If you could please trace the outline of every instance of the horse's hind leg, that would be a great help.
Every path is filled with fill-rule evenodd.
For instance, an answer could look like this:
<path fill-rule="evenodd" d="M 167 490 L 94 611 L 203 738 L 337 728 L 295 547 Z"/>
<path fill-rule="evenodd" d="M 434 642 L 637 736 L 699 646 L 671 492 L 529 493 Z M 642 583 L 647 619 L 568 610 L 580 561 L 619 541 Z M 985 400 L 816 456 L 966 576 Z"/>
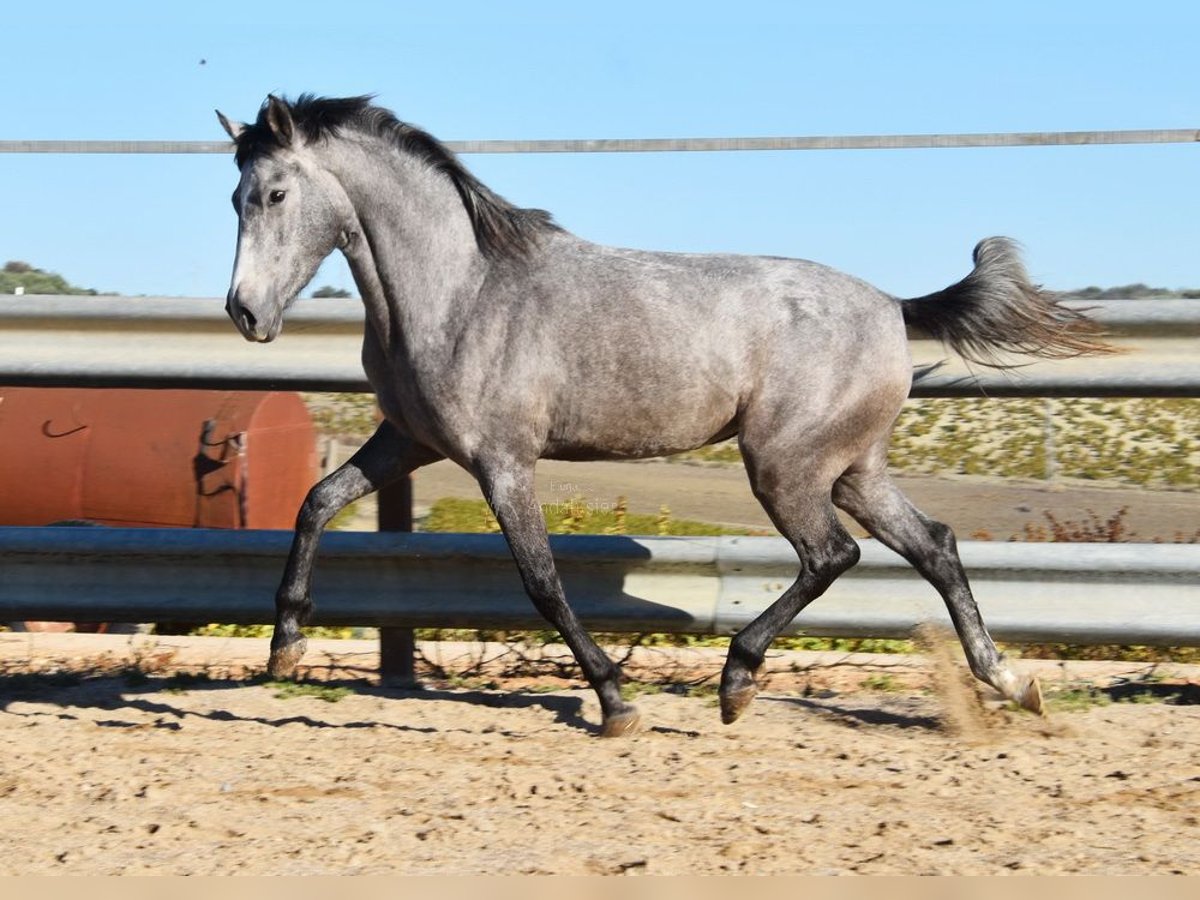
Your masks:
<path fill-rule="evenodd" d="M 312 612 L 311 579 L 320 536 L 330 520 L 350 503 L 390 483 L 417 468 L 437 460 L 441 456 L 399 434 L 391 424 L 384 421 L 365 444 L 344 464 L 313 487 L 309 492 L 298 514 L 290 552 L 276 597 L 276 620 L 268 669 L 273 677 L 290 677 L 305 650 L 306 642 L 300 629 Z"/>
<path fill-rule="evenodd" d="M 620 669 L 597 645 L 578 620 L 566 599 L 550 548 L 544 519 L 536 498 L 533 479 L 533 462 L 525 463 L 507 459 L 480 461 L 475 469 L 481 487 L 503 530 L 526 590 L 537 610 L 558 630 L 571 650 L 589 684 L 597 693 L 603 716 L 602 735 L 618 736 L 634 730 L 640 717 L 636 709 L 620 697 Z"/>
<path fill-rule="evenodd" d="M 770 644 L 802 609 L 822 594 L 837 577 L 856 563 L 860 555 L 858 545 L 839 522 L 830 500 L 830 485 L 814 473 L 800 470 L 777 471 L 755 464 L 754 456 L 747 451 L 747 468 L 754 492 L 781 533 L 791 542 L 799 557 L 801 568 L 796 580 L 779 599 L 732 639 L 719 690 L 722 722 L 729 724 L 736 720 L 757 692 L 754 674 L 761 665 Z"/>
<path fill-rule="evenodd" d="M 1036 679 L 1017 677 L 1005 663 L 985 627 L 959 557 L 953 532 L 948 526 L 927 517 L 913 506 L 889 477 L 886 470 L 886 450 L 878 447 L 861 468 L 851 469 L 836 482 L 833 497 L 836 504 L 855 518 L 875 537 L 909 561 L 938 591 L 944 600 L 974 675 L 1026 709 L 1042 713 L 1042 696 Z"/>

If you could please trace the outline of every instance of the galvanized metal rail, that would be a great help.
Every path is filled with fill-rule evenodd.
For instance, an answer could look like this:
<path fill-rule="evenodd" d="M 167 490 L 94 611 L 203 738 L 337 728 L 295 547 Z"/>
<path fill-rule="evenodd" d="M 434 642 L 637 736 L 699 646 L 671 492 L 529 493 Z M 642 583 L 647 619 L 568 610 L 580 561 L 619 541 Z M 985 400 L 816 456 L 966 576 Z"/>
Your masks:
<path fill-rule="evenodd" d="M 272 623 L 273 595 L 290 540 L 290 533 L 201 530 L 0 528 L 0 619 Z M 965 542 L 959 546 L 992 633 L 1000 640 L 1200 646 L 1200 545 L 1118 544 L 1071 545 Z M 557 536 L 550 540 L 573 605 L 590 628 L 611 631 L 732 634 L 761 613 L 795 577 L 796 555 L 782 538 Z M 314 586 L 316 623 L 411 627 L 542 628 L 544 624 L 528 601 L 502 536 L 336 532 L 325 536 Z M 863 560 L 789 626 L 788 634 L 903 637 L 923 621 L 950 624 L 939 598 L 905 561 L 874 541 L 862 541 Z"/>
<path fill-rule="evenodd" d="M 270 345 L 247 344 L 234 331 L 219 299 L 0 296 L 0 384 L 14 385 L 368 391 L 360 360 L 363 311 L 359 300 L 300 300 L 289 312 L 282 337 Z M 1200 300 L 1120 300 L 1083 303 L 1128 353 L 1110 358 L 1041 362 L 1006 372 L 973 372 L 954 360 L 914 386 L 914 397 L 990 396 L 1199 397 L 1200 388 Z M 934 342 L 917 339 L 912 346 L 918 364 L 946 360 L 947 352 Z"/>

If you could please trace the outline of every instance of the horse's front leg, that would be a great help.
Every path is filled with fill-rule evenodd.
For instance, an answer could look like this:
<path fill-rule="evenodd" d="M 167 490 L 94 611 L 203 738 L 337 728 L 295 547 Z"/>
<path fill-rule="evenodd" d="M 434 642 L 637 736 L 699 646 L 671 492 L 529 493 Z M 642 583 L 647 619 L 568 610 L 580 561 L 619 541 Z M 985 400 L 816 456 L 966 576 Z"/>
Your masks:
<path fill-rule="evenodd" d="M 310 490 L 298 514 L 292 544 L 276 599 L 276 620 L 268 666 L 269 673 L 275 677 L 291 677 L 306 648 L 306 642 L 301 630 L 312 612 L 311 579 L 320 536 L 330 520 L 350 503 L 381 488 L 421 466 L 439 460 L 440 454 L 414 443 L 385 420 L 366 443 L 345 463 Z"/>
<path fill-rule="evenodd" d="M 481 487 L 504 532 L 527 592 L 538 611 L 553 624 L 572 651 L 588 682 L 598 695 L 603 717 L 602 735 L 619 736 L 634 730 L 640 717 L 636 709 L 620 697 L 620 669 L 599 647 L 580 623 L 567 602 L 551 552 L 544 520 L 534 490 L 533 463 L 493 460 L 477 465 L 477 474 Z"/>

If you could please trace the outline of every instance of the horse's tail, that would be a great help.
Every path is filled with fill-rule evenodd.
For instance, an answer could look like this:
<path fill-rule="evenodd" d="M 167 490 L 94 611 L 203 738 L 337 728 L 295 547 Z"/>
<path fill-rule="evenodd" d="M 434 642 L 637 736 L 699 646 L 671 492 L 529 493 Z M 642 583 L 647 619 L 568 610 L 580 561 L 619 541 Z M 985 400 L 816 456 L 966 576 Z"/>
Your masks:
<path fill-rule="evenodd" d="M 1006 237 L 991 237 L 979 242 L 973 252 L 975 267 L 964 279 L 945 289 L 926 296 L 901 301 L 905 323 L 945 343 L 966 360 L 994 368 L 1011 367 L 998 354 L 1013 353 L 1053 359 L 1117 352 L 1104 338 L 1097 324 L 1082 312 L 1064 306 L 1058 299 L 1034 285 L 1029 279 L 1015 243 Z"/>

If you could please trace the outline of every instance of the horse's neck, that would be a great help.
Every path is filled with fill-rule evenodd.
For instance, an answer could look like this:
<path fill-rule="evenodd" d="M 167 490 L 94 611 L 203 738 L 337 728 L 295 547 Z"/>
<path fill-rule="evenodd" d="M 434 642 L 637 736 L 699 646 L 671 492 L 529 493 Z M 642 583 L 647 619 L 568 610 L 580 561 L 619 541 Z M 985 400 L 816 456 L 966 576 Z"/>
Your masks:
<path fill-rule="evenodd" d="M 456 189 L 446 178 L 422 165 L 390 153 L 364 166 L 361 160 L 336 172 L 358 217 L 358 235 L 345 253 L 366 308 L 367 318 L 385 348 L 403 345 L 412 353 L 453 331 L 454 322 L 462 319 L 470 302 L 476 297 L 486 272 L 486 263 L 478 249 L 471 224 Z"/>

